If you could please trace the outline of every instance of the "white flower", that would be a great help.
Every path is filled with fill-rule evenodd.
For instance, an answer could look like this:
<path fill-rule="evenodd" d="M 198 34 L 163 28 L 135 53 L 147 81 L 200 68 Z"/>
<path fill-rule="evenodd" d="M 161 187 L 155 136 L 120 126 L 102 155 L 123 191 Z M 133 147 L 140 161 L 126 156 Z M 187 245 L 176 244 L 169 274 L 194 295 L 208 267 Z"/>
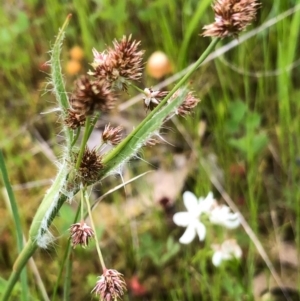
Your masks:
<path fill-rule="evenodd" d="M 228 206 L 224 205 L 219 205 L 214 207 L 211 211 L 209 215 L 209 219 L 211 223 L 223 226 L 229 229 L 233 229 L 239 226 L 240 224 L 239 214 L 230 212 L 230 208 Z"/>
<path fill-rule="evenodd" d="M 224 260 L 230 260 L 234 258 L 240 259 L 242 255 L 242 251 L 240 247 L 237 243 L 235 239 L 228 239 L 230 240 L 226 240 L 221 244 L 223 245 L 212 245 L 212 247 L 215 251 L 215 252 L 212 258 L 212 262 L 216 267 L 220 266 L 221 262 Z"/>
<path fill-rule="evenodd" d="M 183 194 L 183 199 L 187 212 L 179 212 L 174 215 L 173 218 L 174 223 L 179 226 L 186 227 L 186 230 L 179 240 L 180 243 L 185 244 L 189 244 L 195 237 L 198 233 L 199 240 L 202 241 L 205 239 L 206 231 L 205 225 L 198 218 L 204 213 L 209 213 L 215 203 L 215 201 L 211 192 L 208 194 L 206 198 L 200 198 L 197 200 L 196 196 L 188 191 Z"/>

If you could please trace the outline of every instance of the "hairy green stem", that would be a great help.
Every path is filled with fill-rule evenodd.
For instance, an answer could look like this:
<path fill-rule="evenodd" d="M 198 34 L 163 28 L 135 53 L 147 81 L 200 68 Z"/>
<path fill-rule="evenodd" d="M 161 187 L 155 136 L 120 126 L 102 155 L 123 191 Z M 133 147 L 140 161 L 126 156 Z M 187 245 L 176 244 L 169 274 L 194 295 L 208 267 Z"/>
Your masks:
<path fill-rule="evenodd" d="M 51 69 L 51 76 L 53 88 L 55 95 L 63 114 L 63 117 L 66 117 L 69 106 L 68 98 L 65 89 L 60 60 L 60 55 L 62 44 L 64 37 L 64 32 L 71 18 L 71 14 L 69 14 L 64 23 L 58 34 L 55 42 L 52 49 L 52 54 L 50 59 Z M 72 141 L 73 133 L 70 128 L 63 124 L 63 129 L 64 131 L 68 149 L 70 152 Z"/>

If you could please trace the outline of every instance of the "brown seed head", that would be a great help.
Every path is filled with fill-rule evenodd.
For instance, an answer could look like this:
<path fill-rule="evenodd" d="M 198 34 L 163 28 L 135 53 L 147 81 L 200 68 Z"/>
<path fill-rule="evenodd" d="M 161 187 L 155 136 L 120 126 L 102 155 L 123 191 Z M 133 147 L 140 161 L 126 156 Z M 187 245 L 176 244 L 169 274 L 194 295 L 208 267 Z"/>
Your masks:
<path fill-rule="evenodd" d="M 90 150 L 87 147 L 84 152 L 78 172 L 79 172 L 79 176 L 81 181 L 86 184 L 91 183 L 97 181 L 99 177 L 99 173 L 103 167 L 102 160 L 102 156 L 98 155 L 96 149 Z M 77 154 L 76 159 L 76 161 L 78 156 Z"/>
<path fill-rule="evenodd" d="M 93 49 L 94 59 L 92 65 L 96 71 L 88 73 L 94 76 L 100 80 L 104 80 L 114 85 L 118 89 L 127 90 L 127 80 L 140 80 L 142 76 L 142 57 L 145 52 L 138 49 L 140 42 L 135 41 L 131 41 L 131 34 L 129 37 L 123 36 L 122 40 L 118 42 L 116 39 L 113 43 L 114 48 L 109 48 L 107 53 L 100 53 Z"/>
<path fill-rule="evenodd" d="M 104 142 L 113 145 L 118 145 L 120 142 L 122 138 L 122 136 L 121 132 L 123 129 L 124 128 L 120 126 L 114 127 L 110 126 L 110 124 L 107 124 L 104 129 L 104 130 L 102 134 L 102 138 Z"/>
<path fill-rule="evenodd" d="M 86 76 L 81 76 L 76 82 L 76 88 L 73 94 L 70 99 L 70 103 L 72 108 L 75 112 L 80 114 L 89 115 L 93 114 L 94 110 L 105 111 L 111 110 L 114 106 L 115 102 L 115 97 L 110 88 L 109 84 L 105 83 L 101 81 L 92 81 Z"/>
<path fill-rule="evenodd" d="M 175 113 L 178 115 L 183 116 L 190 114 L 192 111 L 200 101 L 200 100 L 194 97 L 192 93 L 193 92 L 188 92 L 185 97 L 184 101 L 183 102 L 177 109 Z M 180 96 L 181 92 L 181 90 L 177 90 L 170 99 L 169 101 L 175 100 L 176 98 Z"/>
<path fill-rule="evenodd" d="M 84 247 L 88 246 L 89 239 L 93 237 L 94 236 L 94 232 L 91 227 L 89 227 L 84 221 L 80 221 L 82 222 L 74 224 L 70 227 L 71 241 L 71 243 L 74 249 L 77 245 L 82 245 L 80 246 Z"/>
<path fill-rule="evenodd" d="M 255 0 L 216 0 L 213 5 L 213 9 L 215 13 L 215 22 L 211 24 L 204 26 L 203 29 L 205 30 L 202 35 L 207 36 L 218 37 L 223 38 L 227 36 L 233 36 L 237 37 L 239 33 L 245 29 L 253 20 L 256 16 L 257 10 L 260 6 L 260 3 Z"/>
<path fill-rule="evenodd" d="M 152 111 L 160 102 L 164 97 L 166 97 L 169 92 L 167 91 L 154 91 L 150 88 L 145 88 L 144 91 L 145 96 L 144 97 L 144 104 L 146 108 Z"/>
<path fill-rule="evenodd" d="M 96 284 L 96 285 L 92 291 L 93 293 L 94 291 L 96 295 L 100 295 L 100 300 L 105 301 L 114 301 L 124 295 L 124 293 L 126 290 L 126 284 L 124 280 L 123 275 L 117 271 L 112 269 L 106 269 L 103 274 L 99 279 Z"/>
<path fill-rule="evenodd" d="M 68 114 L 64 121 L 67 126 L 68 127 L 74 130 L 81 126 L 83 126 L 85 125 L 86 117 L 84 114 L 77 113 L 71 109 L 68 109 Z"/>

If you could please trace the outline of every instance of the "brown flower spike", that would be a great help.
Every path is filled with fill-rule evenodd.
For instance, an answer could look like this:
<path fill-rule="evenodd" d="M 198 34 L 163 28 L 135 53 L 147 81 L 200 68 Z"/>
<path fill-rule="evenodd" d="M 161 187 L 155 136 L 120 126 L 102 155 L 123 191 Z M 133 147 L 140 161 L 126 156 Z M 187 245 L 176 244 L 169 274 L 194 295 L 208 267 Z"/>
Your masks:
<path fill-rule="evenodd" d="M 215 22 L 211 24 L 204 26 L 203 29 L 205 30 L 202 35 L 205 36 L 218 37 L 223 38 L 229 36 L 233 36 L 237 37 L 239 33 L 245 29 L 253 20 L 256 16 L 257 10 L 260 6 L 260 3 L 255 0 L 216 0 L 213 5 L 213 9 L 215 13 Z"/>
<path fill-rule="evenodd" d="M 114 301 L 118 299 L 119 298 L 121 298 L 126 290 L 126 284 L 124 280 L 123 275 L 117 271 L 112 269 L 105 269 L 104 272 L 97 282 L 96 285 L 92 291 L 96 294 L 100 295 L 100 300 L 105 301 Z"/>
<path fill-rule="evenodd" d="M 83 75 L 76 82 L 76 88 L 72 95 L 70 99 L 70 104 L 73 112 L 83 115 L 89 115 L 93 114 L 94 110 L 105 111 L 111 110 L 114 106 L 115 102 L 115 97 L 110 88 L 109 84 L 105 83 L 101 81 L 90 80 L 87 76 Z"/>
<path fill-rule="evenodd" d="M 93 237 L 94 236 L 94 232 L 91 227 L 89 227 L 84 221 L 80 221 L 82 222 L 74 224 L 70 227 L 71 241 L 71 243 L 74 249 L 77 245 L 81 245 L 84 247 L 86 247 L 88 245 L 89 239 Z"/>
<path fill-rule="evenodd" d="M 142 58 L 144 51 L 138 49 L 140 42 L 135 41 L 131 41 L 131 34 L 129 37 L 123 36 L 122 40 L 118 42 L 116 39 L 113 43 L 114 48 L 109 48 L 107 52 L 99 53 L 97 50 L 93 49 L 94 59 L 92 65 L 95 71 L 90 71 L 89 74 L 95 76 L 99 80 L 108 82 L 118 89 L 127 90 L 127 84 L 128 80 L 137 81 L 141 79 L 142 75 Z"/>
<path fill-rule="evenodd" d="M 123 129 L 121 126 L 113 127 L 109 124 L 107 124 L 104 129 L 103 133 L 102 134 L 102 140 L 106 143 L 110 144 L 114 146 L 119 144 L 122 138 L 122 134 L 121 133 Z"/>
<path fill-rule="evenodd" d="M 97 150 L 95 149 L 89 150 L 87 147 L 84 152 L 78 172 L 79 172 L 79 176 L 82 183 L 86 184 L 94 182 L 98 180 L 100 171 L 103 167 L 102 161 L 102 157 L 101 156 L 97 154 Z M 78 156 L 76 154 L 76 161 Z"/>

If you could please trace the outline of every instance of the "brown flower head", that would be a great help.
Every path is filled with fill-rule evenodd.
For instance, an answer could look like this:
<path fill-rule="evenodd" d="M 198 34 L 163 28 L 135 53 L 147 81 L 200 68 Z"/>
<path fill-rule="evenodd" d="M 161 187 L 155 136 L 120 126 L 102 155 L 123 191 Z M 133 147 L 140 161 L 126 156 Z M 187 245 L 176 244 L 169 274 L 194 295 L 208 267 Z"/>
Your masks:
<path fill-rule="evenodd" d="M 126 290 L 126 284 L 124 280 L 123 275 L 117 271 L 112 269 L 106 269 L 102 275 L 97 282 L 96 285 L 92 291 L 93 293 L 94 291 L 96 295 L 100 295 L 100 300 L 105 301 L 114 301 L 124 295 L 124 293 Z"/>
<path fill-rule="evenodd" d="M 227 36 L 233 36 L 237 37 L 239 33 L 247 27 L 253 20 L 256 16 L 257 10 L 260 6 L 260 3 L 255 0 L 216 0 L 213 5 L 213 9 L 215 13 L 215 22 L 211 24 L 204 26 L 203 29 L 205 30 L 202 35 L 207 36 L 218 37 L 223 38 Z"/>
<path fill-rule="evenodd" d="M 145 96 L 144 97 L 144 104 L 146 108 L 152 111 L 168 93 L 168 91 L 154 91 L 150 88 L 145 88 L 144 91 Z"/>
<path fill-rule="evenodd" d="M 191 112 L 196 106 L 200 100 L 194 97 L 192 93 L 193 92 L 188 92 L 185 97 L 184 101 L 183 102 L 177 109 L 175 112 L 177 115 L 184 116 L 190 114 Z M 171 101 L 177 98 L 178 97 L 180 97 L 181 91 L 182 90 L 177 90 L 172 96 L 169 101 Z"/>
<path fill-rule="evenodd" d="M 95 71 L 91 71 L 88 73 L 94 76 L 100 80 L 104 80 L 114 85 L 118 89 L 127 90 L 127 80 L 140 80 L 142 76 L 142 58 L 144 51 L 138 49 L 140 42 L 135 41 L 131 41 L 131 34 L 129 37 L 123 36 L 122 40 L 118 42 L 116 39 L 113 43 L 114 48 L 110 48 L 107 53 L 100 53 L 93 49 L 94 59 L 92 65 Z"/>
<path fill-rule="evenodd" d="M 103 133 L 102 134 L 102 138 L 104 142 L 113 145 L 118 145 L 120 142 L 122 138 L 121 130 L 122 132 L 123 128 L 122 126 L 113 127 L 109 124 L 107 124 L 104 129 Z"/>
<path fill-rule="evenodd" d="M 110 110 L 114 107 L 115 101 L 115 97 L 110 88 L 109 84 L 105 83 L 102 81 L 92 81 L 86 76 L 81 76 L 76 82 L 76 88 L 73 94 L 70 99 L 70 103 L 72 110 L 78 114 L 90 115 L 93 114 L 94 110 L 106 111 Z"/>
<path fill-rule="evenodd" d="M 74 130 L 81 126 L 83 126 L 85 125 L 86 117 L 84 114 L 77 113 L 71 109 L 68 109 L 68 114 L 64 121 L 67 126 L 68 127 Z"/>
<path fill-rule="evenodd" d="M 71 241 L 73 248 L 75 248 L 78 244 L 84 246 L 82 247 L 86 247 L 88 245 L 89 239 L 93 237 L 94 235 L 94 231 L 83 221 L 80 222 L 75 224 L 74 224 L 70 227 Z"/>
<path fill-rule="evenodd" d="M 99 177 L 99 173 L 103 167 L 102 161 L 102 157 L 101 156 L 97 154 L 97 150 L 95 149 L 90 150 L 86 148 L 82 157 L 81 163 L 78 171 L 80 179 L 82 182 L 87 184 L 90 183 L 97 181 Z M 76 157 L 76 161 L 78 157 L 78 155 L 77 154 Z"/>

